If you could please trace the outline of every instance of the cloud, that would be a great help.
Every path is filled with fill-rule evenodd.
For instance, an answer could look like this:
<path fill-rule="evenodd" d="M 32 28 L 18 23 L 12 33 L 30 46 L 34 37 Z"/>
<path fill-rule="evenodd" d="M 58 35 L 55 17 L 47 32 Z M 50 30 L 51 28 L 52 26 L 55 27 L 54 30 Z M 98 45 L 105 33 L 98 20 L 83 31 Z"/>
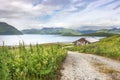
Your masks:
<path fill-rule="evenodd" d="M 63 6 L 71 4 L 71 0 L 47 0 L 43 2 L 45 3 L 43 4 L 48 5 L 57 6 L 62 5 Z"/>
<path fill-rule="evenodd" d="M 2 3 L 0 6 L 0 21 L 3 21 L 8 23 L 14 26 L 19 29 L 29 28 L 33 28 L 50 27 L 71 27 L 69 28 L 76 27 L 81 27 L 86 25 L 101 26 L 111 26 L 113 25 L 120 26 L 120 18 L 119 20 L 120 14 L 120 1 L 118 0 L 0 0 L 0 3 Z M 88 27 L 92 29 L 94 27 Z"/>
<path fill-rule="evenodd" d="M 47 5 L 39 4 L 41 5 L 33 6 L 33 4 L 27 3 L 19 0 L 13 1 L 12 1 L 9 3 L 7 3 L 10 1 L 6 0 L 7 2 L 3 1 L 5 2 L 1 2 L 6 4 L 2 4 L 0 7 L 1 7 L 0 12 L 2 13 L 6 13 L 0 16 L 1 18 L 1 16 L 5 18 L 5 16 L 10 16 L 10 18 L 13 17 L 13 18 L 17 16 L 20 17 L 28 17 L 41 16 L 45 14 L 50 14 L 53 10 L 58 9 L 58 7 L 54 7 Z M 7 15 L 8 14 L 10 15 Z"/>

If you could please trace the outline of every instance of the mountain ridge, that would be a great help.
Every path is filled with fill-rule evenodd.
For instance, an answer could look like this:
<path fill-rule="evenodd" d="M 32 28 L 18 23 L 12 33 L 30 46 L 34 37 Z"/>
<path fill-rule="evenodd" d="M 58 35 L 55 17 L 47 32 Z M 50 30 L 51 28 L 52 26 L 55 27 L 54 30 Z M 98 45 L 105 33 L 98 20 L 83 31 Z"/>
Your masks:
<path fill-rule="evenodd" d="M 0 35 L 22 35 L 22 34 L 19 30 L 12 26 L 4 22 L 0 22 Z"/>
<path fill-rule="evenodd" d="M 65 36 L 79 35 L 80 35 L 82 34 L 78 31 L 73 29 L 63 28 L 59 27 L 61 28 L 52 28 L 54 27 L 48 28 L 45 27 L 41 29 L 26 29 L 21 31 L 25 34 L 59 34 Z"/>
<path fill-rule="evenodd" d="M 75 29 L 66 28 L 58 27 L 59 28 L 52 27 L 46 28 L 48 27 L 45 27 L 41 29 L 26 29 L 21 31 L 25 34 L 59 34 L 65 36 L 63 35 L 70 36 L 110 36 L 116 34 L 120 34 L 120 28 L 115 28 L 107 29 L 93 30 L 87 29 L 89 30 L 83 30 L 79 28 Z"/>

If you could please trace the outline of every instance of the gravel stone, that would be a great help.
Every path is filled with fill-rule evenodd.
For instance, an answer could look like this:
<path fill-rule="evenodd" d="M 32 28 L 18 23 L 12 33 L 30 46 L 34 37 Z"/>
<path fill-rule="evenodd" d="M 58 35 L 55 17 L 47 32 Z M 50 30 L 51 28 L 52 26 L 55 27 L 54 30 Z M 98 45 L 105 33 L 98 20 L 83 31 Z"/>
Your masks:
<path fill-rule="evenodd" d="M 65 69 L 61 70 L 62 76 L 61 75 L 61 80 L 112 80 L 111 76 L 107 74 L 99 72 L 99 69 L 98 71 L 94 65 L 93 67 L 93 63 L 98 63 L 103 64 L 108 67 L 118 71 L 120 71 L 120 62 L 113 60 L 103 57 L 95 55 L 90 54 L 86 54 L 75 52 L 68 51 L 68 55 L 65 60 L 63 64 L 63 68 Z M 120 75 L 115 76 L 117 75 L 114 76 L 119 77 Z"/>

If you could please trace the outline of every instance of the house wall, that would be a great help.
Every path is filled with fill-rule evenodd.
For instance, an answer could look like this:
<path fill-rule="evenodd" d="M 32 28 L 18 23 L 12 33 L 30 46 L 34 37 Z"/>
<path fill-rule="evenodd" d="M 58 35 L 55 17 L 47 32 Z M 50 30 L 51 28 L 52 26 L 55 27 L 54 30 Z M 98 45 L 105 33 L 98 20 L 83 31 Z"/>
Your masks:
<path fill-rule="evenodd" d="M 90 43 L 88 42 L 80 42 L 78 41 L 73 44 L 77 46 L 80 45 L 86 45 Z"/>

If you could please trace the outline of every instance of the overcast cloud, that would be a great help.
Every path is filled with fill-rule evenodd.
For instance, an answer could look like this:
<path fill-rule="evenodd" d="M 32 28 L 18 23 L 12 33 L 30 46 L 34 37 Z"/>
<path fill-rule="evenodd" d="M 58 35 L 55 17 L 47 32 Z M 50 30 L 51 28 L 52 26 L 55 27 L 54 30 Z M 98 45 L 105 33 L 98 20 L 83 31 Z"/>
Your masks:
<path fill-rule="evenodd" d="M 95 28 L 99 29 L 104 28 L 108 28 L 112 26 L 116 26 L 119 27 L 120 25 L 120 0 L 0 0 L 0 21 L 5 22 L 6 22 L 9 24 L 10 24 L 19 29 L 33 28 L 52 27 L 68 27 L 66 28 L 81 27 L 83 30 L 84 28 L 86 29 L 86 27 L 82 27 L 85 26 L 89 26 L 87 29 L 95 29 Z M 93 26 L 95 27 L 92 27 Z"/>

